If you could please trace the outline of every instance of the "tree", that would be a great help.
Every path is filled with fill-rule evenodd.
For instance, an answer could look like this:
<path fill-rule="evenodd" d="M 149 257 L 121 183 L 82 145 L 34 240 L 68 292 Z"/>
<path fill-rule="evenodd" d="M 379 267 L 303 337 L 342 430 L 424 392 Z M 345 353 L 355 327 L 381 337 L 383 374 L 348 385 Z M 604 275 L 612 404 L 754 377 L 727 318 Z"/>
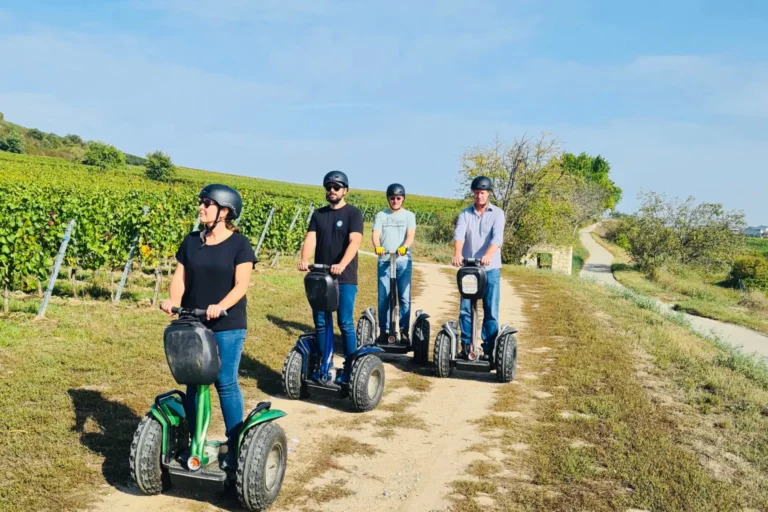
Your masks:
<path fill-rule="evenodd" d="M 93 165 L 105 169 L 117 167 L 125 163 L 125 156 L 123 152 L 111 145 L 99 142 L 89 142 L 86 147 L 85 154 L 83 158 L 83 163 L 87 165 Z"/>
<path fill-rule="evenodd" d="M 68 134 L 63 138 L 65 143 L 69 145 L 82 145 L 83 141 L 81 137 L 75 134 Z"/>
<path fill-rule="evenodd" d="M 22 154 L 25 152 L 25 144 L 24 140 L 20 134 L 16 131 L 12 129 L 4 139 L 0 136 L 0 150 L 1 150 L 13 153 Z"/>
<path fill-rule="evenodd" d="M 170 156 L 160 151 L 156 151 L 147 155 L 145 167 L 146 176 L 150 179 L 157 181 L 171 181 L 175 174 L 175 167 Z"/>
<path fill-rule="evenodd" d="M 518 261 L 534 244 L 562 239 L 562 220 L 548 217 L 562 214 L 564 207 L 561 193 L 554 193 L 564 173 L 560 161 L 561 150 L 559 140 L 544 133 L 536 140 L 524 135 L 508 146 L 497 139 L 490 148 L 475 148 L 465 153 L 462 158 L 462 168 L 460 172 L 462 191 L 467 197 L 471 197 L 470 184 L 474 177 L 481 175 L 491 178 L 494 184 L 492 202 L 506 211 L 506 222 L 503 258 L 506 262 Z M 535 217 L 534 211 L 548 218 Z"/>
<path fill-rule="evenodd" d="M 622 196 L 622 189 L 617 186 L 609 177 L 610 167 L 609 163 L 600 155 L 593 157 L 584 152 L 577 156 L 571 153 L 565 153 L 562 157 L 562 163 L 563 167 L 568 174 L 579 177 L 588 183 L 593 184 L 604 190 L 604 199 L 601 205 L 603 210 L 609 209 L 614 210 Z"/>
<path fill-rule="evenodd" d="M 621 220 L 616 235 L 624 234 L 628 242 L 630 254 L 641 269 L 650 271 L 668 262 L 673 262 L 713 269 L 722 269 L 732 264 L 743 244 L 739 232 L 745 225 L 743 212 L 737 211 L 725 211 L 720 203 L 703 203 L 696 205 L 693 196 L 681 203 L 677 200 L 667 200 L 665 196 L 652 192 L 638 194 L 642 204 L 638 212 Z"/>

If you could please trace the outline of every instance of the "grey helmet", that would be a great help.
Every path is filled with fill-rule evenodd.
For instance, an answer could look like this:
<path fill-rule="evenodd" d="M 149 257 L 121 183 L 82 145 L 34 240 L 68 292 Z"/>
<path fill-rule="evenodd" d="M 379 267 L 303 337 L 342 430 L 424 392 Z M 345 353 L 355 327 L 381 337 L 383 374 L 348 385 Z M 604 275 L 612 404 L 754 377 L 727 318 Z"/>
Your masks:
<path fill-rule="evenodd" d="M 348 178 L 346 174 L 338 170 L 334 170 L 326 174 L 323 180 L 323 184 L 324 188 L 328 183 L 337 183 L 343 186 L 343 188 L 349 188 L 349 182 Z"/>
<path fill-rule="evenodd" d="M 239 193 L 232 188 L 221 184 L 210 184 L 203 188 L 199 194 L 199 198 L 207 198 L 213 200 L 221 207 L 227 207 L 229 210 L 228 218 L 233 220 L 238 218 L 242 211 L 242 199 Z"/>
<path fill-rule="evenodd" d="M 400 195 L 404 197 L 406 194 L 404 186 L 398 183 L 393 183 L 387 187 L 386 192 L 386 197 L 388 198 L 394 196 Z"/>
<path fill-rule="evenodd" d="M 486 190 L 490 191 L 493 190 L 493 187 L 491 179 L 485 176 L 477 176 L 472 180 L 471 185 L 471 191 L 480 190 Z"/>

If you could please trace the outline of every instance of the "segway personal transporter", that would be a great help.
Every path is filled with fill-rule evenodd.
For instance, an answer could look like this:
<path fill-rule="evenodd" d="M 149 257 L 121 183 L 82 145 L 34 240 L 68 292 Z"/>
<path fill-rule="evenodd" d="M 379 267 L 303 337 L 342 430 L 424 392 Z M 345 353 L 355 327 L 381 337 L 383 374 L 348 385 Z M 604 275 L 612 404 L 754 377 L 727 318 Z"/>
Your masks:
<path fill-rule="evenodd" d="M 435 340 L 433 362 L 436 375 L 442 378 L 449 377 L 454 369 L 466 371 L 485 372 L 496 371 L 497 381 L 506 383 L 514 379 L 516 370 L 517 350 L 517 341 L 514 335 L 519 331 L 507 325 L 501 325 L 496 339 L 490 361 L 479 360 L 477 356 L 478 323 L 477 301 L 484 296 L 487 283 L 485 270 L 477 259 L 463 259 L 463 266 L 457 271 L 457 282 L 461 297 L 471 300 L 471 338 L 469 353 L 466 360 L 458 358 L 458 347 L 460 340 L 460 335 L 456 320 L 452 320 L 443 325 Z"/>
<path fill-rule="evenodd" d="M 172 312 L 180 316 L 164 330 L 164 346 L 168 364 L 177 384 L 197 385 L 197 402 L 196 425 L 188 426 L 184 407 L 185 393 L 179 390 L 170 391 L 157 396 L 153 404 L 136 429 L 131 446 L 129 462 L 131 476 L 141 492 L 151 495 L 157 494 L 175 484 L 202 485 L 220 491 L 235 484 L 240 503 L 250 511 L 261 511 L 270 506 L 280 492 L 286 468 L 287 444 L 283 429 L 274 420 L 287 414 L 271 408 L 270 402 L 261 402 L 248 415 L 242 425 L 237 444 L 238 455 L 236 473 L 219 469 L 218 458 L 220 446 L 225 443 L 206 439 L 211 416 L 210 385 L 216 381 L 220 368 L 220 361 L 214 333 L 200 322 L 206 316 L 206 310 L 173 308 Z M 189 442 L 190 428 L 194 428 L 190 447 Z"/>
<path fill-rule="evenodd" d="M 357 336 L 358 346 L 371 345 L 379 347 L 388 353 L 401 354 L 414 353 L 413 359 L 416 364 L 426 364 L 428 360 L 428 353 L 430 334 L 430 328 L 429 315 L 420 310 L 415 311 L 415 320 L 411 326 L 409 340 L 401 340 L 396 327 L 397 309 L 396 252 L 386 252 L 390 260 L 390 281 L 388 301 L 389 326 L 386 341 L 381 340 L 375 335 L 378 325 L 377 308 L 367 307 L 359 319 L 357 326 Z"/>
<path fill-rule="evenodd" d="M 377 406 L 382 396 L 385 382 L 385 373 L 383 364 L 374 353 L 383 352 L 381 348 L 370 346 L 359 347 L 355 352 L 347 357 L 342 368 L 336 369 L 336 376 L 332 375 L 332 368 L 334 344 L 333 312 L 339 309 L 339 293 L 338 282 L 330 273 L 330 265 L 315 264 L 310 266 L 310 271 L 304 278 L 306 296 L 312 309 L 325 315 L 325 343 L 322 352 L 315 332 L 302 334 L 285 359 L 282 371 L 282 383 L 285 394 L 292 399 L 305 398 L 313 394 L 343 398 L 349 397 L 355 410 L 361 412 L 370 411 Z"/>

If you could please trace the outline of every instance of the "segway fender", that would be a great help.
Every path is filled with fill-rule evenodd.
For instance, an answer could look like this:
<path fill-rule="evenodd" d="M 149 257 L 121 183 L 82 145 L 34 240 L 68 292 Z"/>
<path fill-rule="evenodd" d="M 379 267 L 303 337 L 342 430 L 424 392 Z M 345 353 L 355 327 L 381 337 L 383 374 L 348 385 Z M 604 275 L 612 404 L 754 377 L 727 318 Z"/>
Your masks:
<path fill-rule="evenodd" d="M 364 310 L 359 319 L 357 325 L 356 333 L 359 338 L 358 341 L 359 346 L 361 346 L 374 343 L 376 339 L 375 333 L 377 328 L 376 314 L 373 307 L 369 307 Z M 362 339 L 361 326 L 361 322 L 364 320 L 369 320 L 371 327 L 370 339 Z"/>
<path fill-rule="evenodd" d="M 506 325 L 502 325 L 501 329 L 500 329 L 498 334 L 497 337 L 499 337 L 503 336 L 507 334 L 514 334 L 518 332 L 518 330 L 510 326 Z"/>
<path fill-rule="evenodd" d="M 160 424 L 163 430 L 162 443 L 162 453 L 166 455 L 171 429 L 177 427 L 186 420 L 185 410 L 183 404 L 184 393 L 178 390 L 174 390 L 157 396 L 154 402 L 151 406 L 150 411 Z"/>
<path fill-rule="evenodd" d="M 455 321 L 452 320 L 442 325 L 443 330 L 447 333 L 451 341 L 451 360 L 456 360 L 458 354 L 457 351 L 458 334 L 457 327 Z"/>
<path fill-rule="evenodd" d="M 368 354 L 376 353 L 385 351 L 381 348 L 376 346 L 370 345 L 366 345 L 359 348 L 353 353 L 349 357 L 345 358 L 343 370 L 348 377 L 351 373 L 352 367 L 353 362 L 362 357 Z"/>
<path fill-rule="evenodd" d="M 315 334 L 305 334 L 300 336 L 296 344 L 296 348 L 302 356 L 302 376 L 305 381 L 308 377 L 308 367 L 310 355 L 316 351 Z"/>
<path fill-rule="evenodd" d="M 271 402 L 260 402 L 249 414 L 244 422 L 238 437 L 238 447 L 240 446 L 246 433 L 252 428 L 259 424 L 275 420 L 279 418 L 287 415 L 284 411 L 278 410 L 271 410 Z"/>

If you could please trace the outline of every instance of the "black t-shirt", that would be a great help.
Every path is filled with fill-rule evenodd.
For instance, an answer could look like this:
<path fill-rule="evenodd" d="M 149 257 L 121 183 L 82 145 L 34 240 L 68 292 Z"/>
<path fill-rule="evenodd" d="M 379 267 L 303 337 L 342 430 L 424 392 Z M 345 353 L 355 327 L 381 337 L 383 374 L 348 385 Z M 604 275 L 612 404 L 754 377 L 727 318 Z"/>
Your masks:
<path fill-rule="evenodd" d="M 349 237 L 350 233 L 363 233 L 363 220 L 361 211 L 354 206 L 347 204 L 339 209 L 331 209 L 329 205 L 314 211 L 307 231 L 315 231 L 317 240 L 314 258 L 314 262 L 318 264 L 332 265 L 340 262 L 350 242 Z M 338 284 L 357 284 L 358 255 L 356 253 L 353 259 L 338 278 Z"/>
<path fill-rule="evenodd" d="M 186 237 L 177 251 L 176 260 L 185 266 L 185 289 L 181 303 L 182 308 L 193 308 L 206 309 L 209 305 L 218 303 L 235 287 L 235 267 L 239 264 L 249 262 L 255 263 L 256 258 L 248 238 L 238 233 L 234 233 L 224 241 L 215 245 L 203 245 L 199 232 L 195 231 Z M 247 328 L 246 313 L 247 300 L 245 296 L 227 311 L 229 316 L 202 322 L 213 331 L 221 331 Z"/>

